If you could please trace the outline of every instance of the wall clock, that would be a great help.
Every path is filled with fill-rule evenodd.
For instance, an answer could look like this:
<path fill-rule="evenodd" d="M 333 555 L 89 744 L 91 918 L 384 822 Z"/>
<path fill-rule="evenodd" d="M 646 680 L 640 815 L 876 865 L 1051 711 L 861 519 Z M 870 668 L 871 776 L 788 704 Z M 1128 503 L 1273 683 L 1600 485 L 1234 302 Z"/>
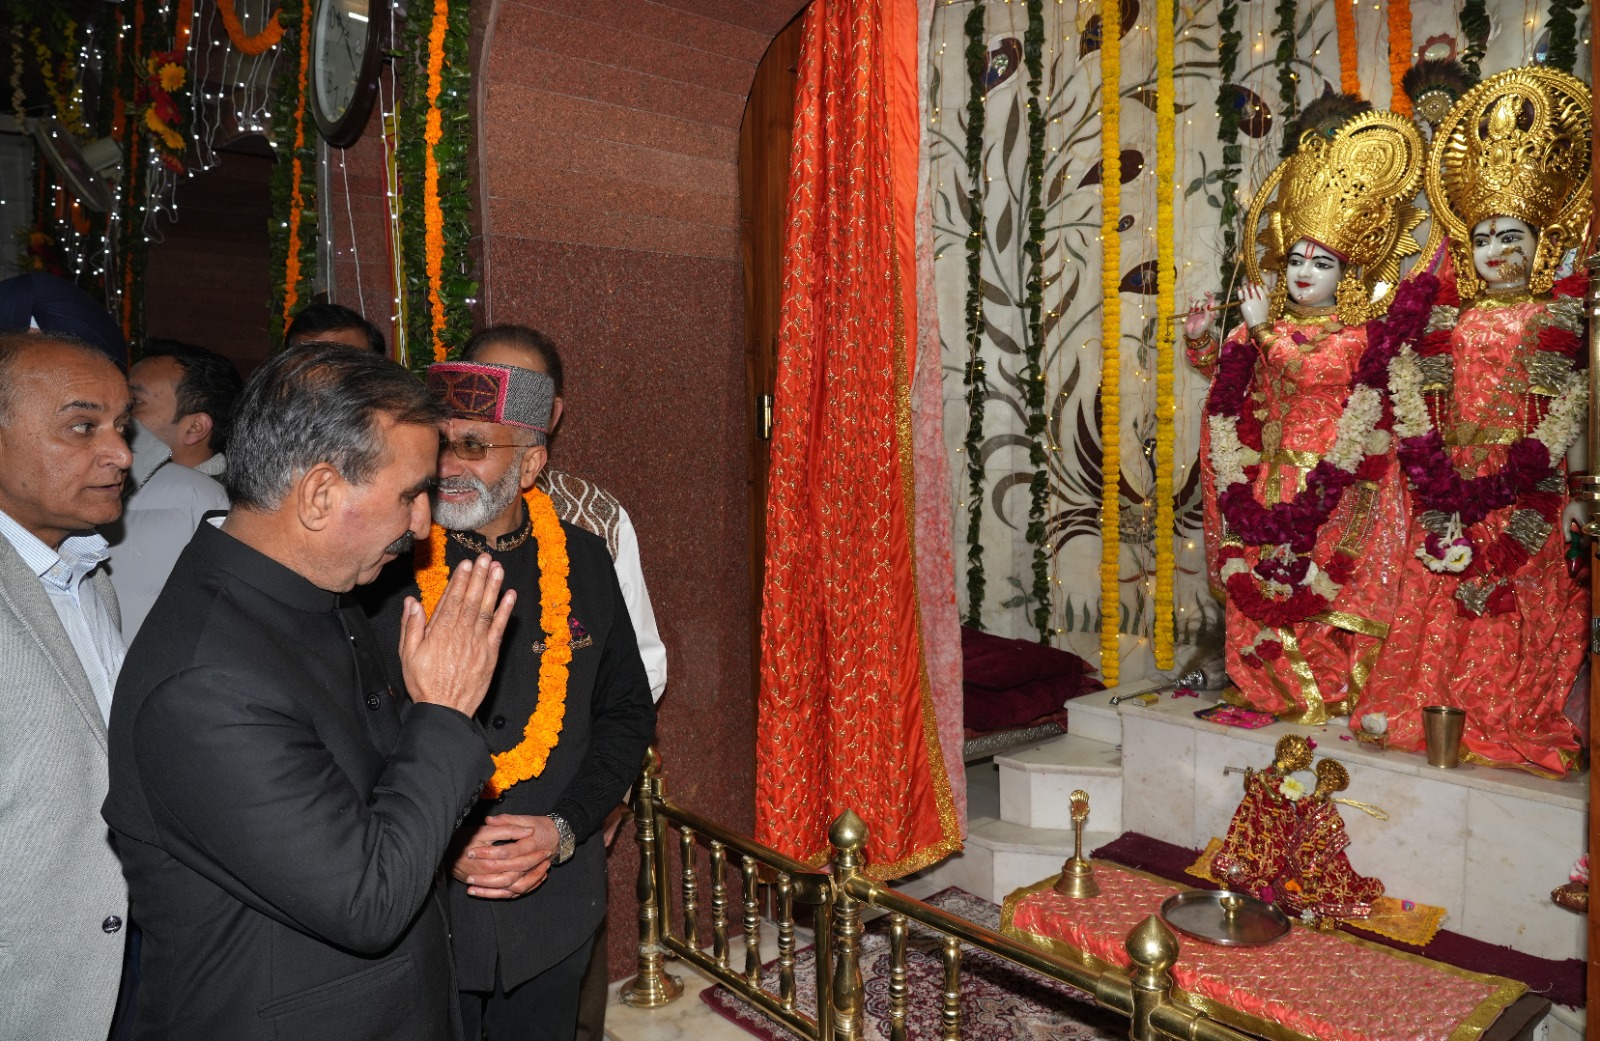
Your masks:
<path fill-rule="evenodd" d="M 388 0 L 317 0 L 312 27 L 309 78 L 311 108 L 319 131 L 331 146 L 344 148 L 358 140 L 366 126 L 376 97 L 381 58 L 380 31 L 387 17 Z"/>

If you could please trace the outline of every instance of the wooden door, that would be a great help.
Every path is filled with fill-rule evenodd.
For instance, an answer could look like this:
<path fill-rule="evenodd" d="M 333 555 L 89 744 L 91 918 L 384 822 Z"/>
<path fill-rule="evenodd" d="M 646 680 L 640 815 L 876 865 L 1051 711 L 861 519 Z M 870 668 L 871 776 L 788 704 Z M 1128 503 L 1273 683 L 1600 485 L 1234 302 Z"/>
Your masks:
<path fill-rule="evenodd" d="M 760 626 L 764 565 L 771 403 L 775 379 L 781 291 L 781 263 L 786 227 L 790 149 L 803 11 L 774 40 L 759 65 L 748 99 L 740 137 L 739 170 L 741 205 L 741 235 L 746 303 L 745 346 L 750 424 L 749 478 L 752 627 L 752 691 L 759 686 Z"/>

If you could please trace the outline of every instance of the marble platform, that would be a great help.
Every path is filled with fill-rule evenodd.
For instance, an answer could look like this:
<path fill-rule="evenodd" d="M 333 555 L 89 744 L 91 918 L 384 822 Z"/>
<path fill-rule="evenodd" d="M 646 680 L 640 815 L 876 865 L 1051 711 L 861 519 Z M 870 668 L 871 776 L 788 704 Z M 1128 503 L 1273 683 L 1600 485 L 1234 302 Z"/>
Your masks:
<path fill-rule="evenodd" d="M 1586 957 L 1585 919 L 1555 906 L 1548 896 L 1587 847 L 1588 776 L 1584 772 L 1556 782 L 1513 771 L 1465 765 L 1452 769 L 1431 768 L 1421 754 L 1389 751 L 1342 738 L 1344 726 L 1307 727 L 1278 724 L 1252 731 L 1212 724 L 1193 717 L 1209 701 L 1166 696 L 1151 706 L 1128 701 L 1120 705 L 1124 828 L 1194 849 L 1225 833 L 1242 793 L 1242 776 L 1228 768 L 1262 767 L 1271 762 L 1274 743 L 1286 733 L 1302 733 L 1317 741 L 1317 756 L 1335 758 L 1349 769 L 1352 784 L 1341 796 L 1380 807 L 1389 817 L 1382 821 L 1348 805 L 1341 809 L 1352 841 L 1347 854 L 1357 872 L 1382 878 L 1390 895 L 1446 907 L 1446 929 L 1553 960 Z"/>

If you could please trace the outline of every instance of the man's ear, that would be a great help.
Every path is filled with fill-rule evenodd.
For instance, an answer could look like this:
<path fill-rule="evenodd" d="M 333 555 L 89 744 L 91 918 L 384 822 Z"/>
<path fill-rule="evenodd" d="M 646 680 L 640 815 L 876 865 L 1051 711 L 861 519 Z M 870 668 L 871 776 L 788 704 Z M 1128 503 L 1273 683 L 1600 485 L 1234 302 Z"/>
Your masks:
<path fill-rule="evenodd" d="M 537 445 L 529 448 L 524 452 L 519 470 L 519 487 L 524 491 L 529 491 L 533 487 L 538 476 L 546 464 L 548 457 L 547 446 Z"/>
<path fill-rule="evenodd" d="M 311 468 L 293 487 L 290 493 L 294 501 L 297 517 L 302 527 L 312 531 L 323 531 L 333 522 L 348 486 L 342 475 L 330 463 L 320 462 Z"/>
<path fill-rule="evenodd" d="M 191 446 L 208 441 L 213 429 L 213 421 L 211 416 L 204 412 L 195 412 L 182 417 L 179 424 L 179 436 L 184 446 Z"/>
<path fill-rule="evenodd" d="M 550 433 L 554 434 L 559 424 L 563 414 L 563 399 L 559 396 L 554 398 L 550 424 Z"/>

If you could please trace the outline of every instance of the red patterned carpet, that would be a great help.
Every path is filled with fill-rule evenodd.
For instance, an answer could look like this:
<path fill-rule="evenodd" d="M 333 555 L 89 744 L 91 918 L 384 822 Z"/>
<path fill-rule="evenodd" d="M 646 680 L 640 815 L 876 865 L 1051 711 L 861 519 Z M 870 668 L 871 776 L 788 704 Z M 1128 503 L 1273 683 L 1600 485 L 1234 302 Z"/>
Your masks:
<path fill-rule="evenodd" d="M 1128 1020 L 1096 1006 L 1088 994 L 1017 969 L 1003 960 L 968 947 L 963 949 L 961 1037 L 966 1041 L 1109 1041 L 1127 1037 Z M 909 988 L 908 1034 L 911 1041 L 934 1041 L 941 1036 L 942 981 L 941 938 L 913 924 L 907 954 Z M 865 1041 L 884 1041 L 888 1036 L 889 1000 L 887 917 L 881 917 L 866 925 L 862 943 L 862 965 L 867 1011 Z M 715 1010 L 763 1041 L 797 1041 L 797 1036 L 762 1016 L 751 1006 L 720 986 L 706 989 L 700 996 Z M 943 910 L 992 929 L 998 929 L 999 906 L 952 886 L 926 901 Z M 797 1005 L 814 1014 L 816 999 L 814 949 L 808 946 L 796 954 Z M 772 962 L 763 967 L 762 985 L 774 994 L 778 989 L 777 964 Z"/>

